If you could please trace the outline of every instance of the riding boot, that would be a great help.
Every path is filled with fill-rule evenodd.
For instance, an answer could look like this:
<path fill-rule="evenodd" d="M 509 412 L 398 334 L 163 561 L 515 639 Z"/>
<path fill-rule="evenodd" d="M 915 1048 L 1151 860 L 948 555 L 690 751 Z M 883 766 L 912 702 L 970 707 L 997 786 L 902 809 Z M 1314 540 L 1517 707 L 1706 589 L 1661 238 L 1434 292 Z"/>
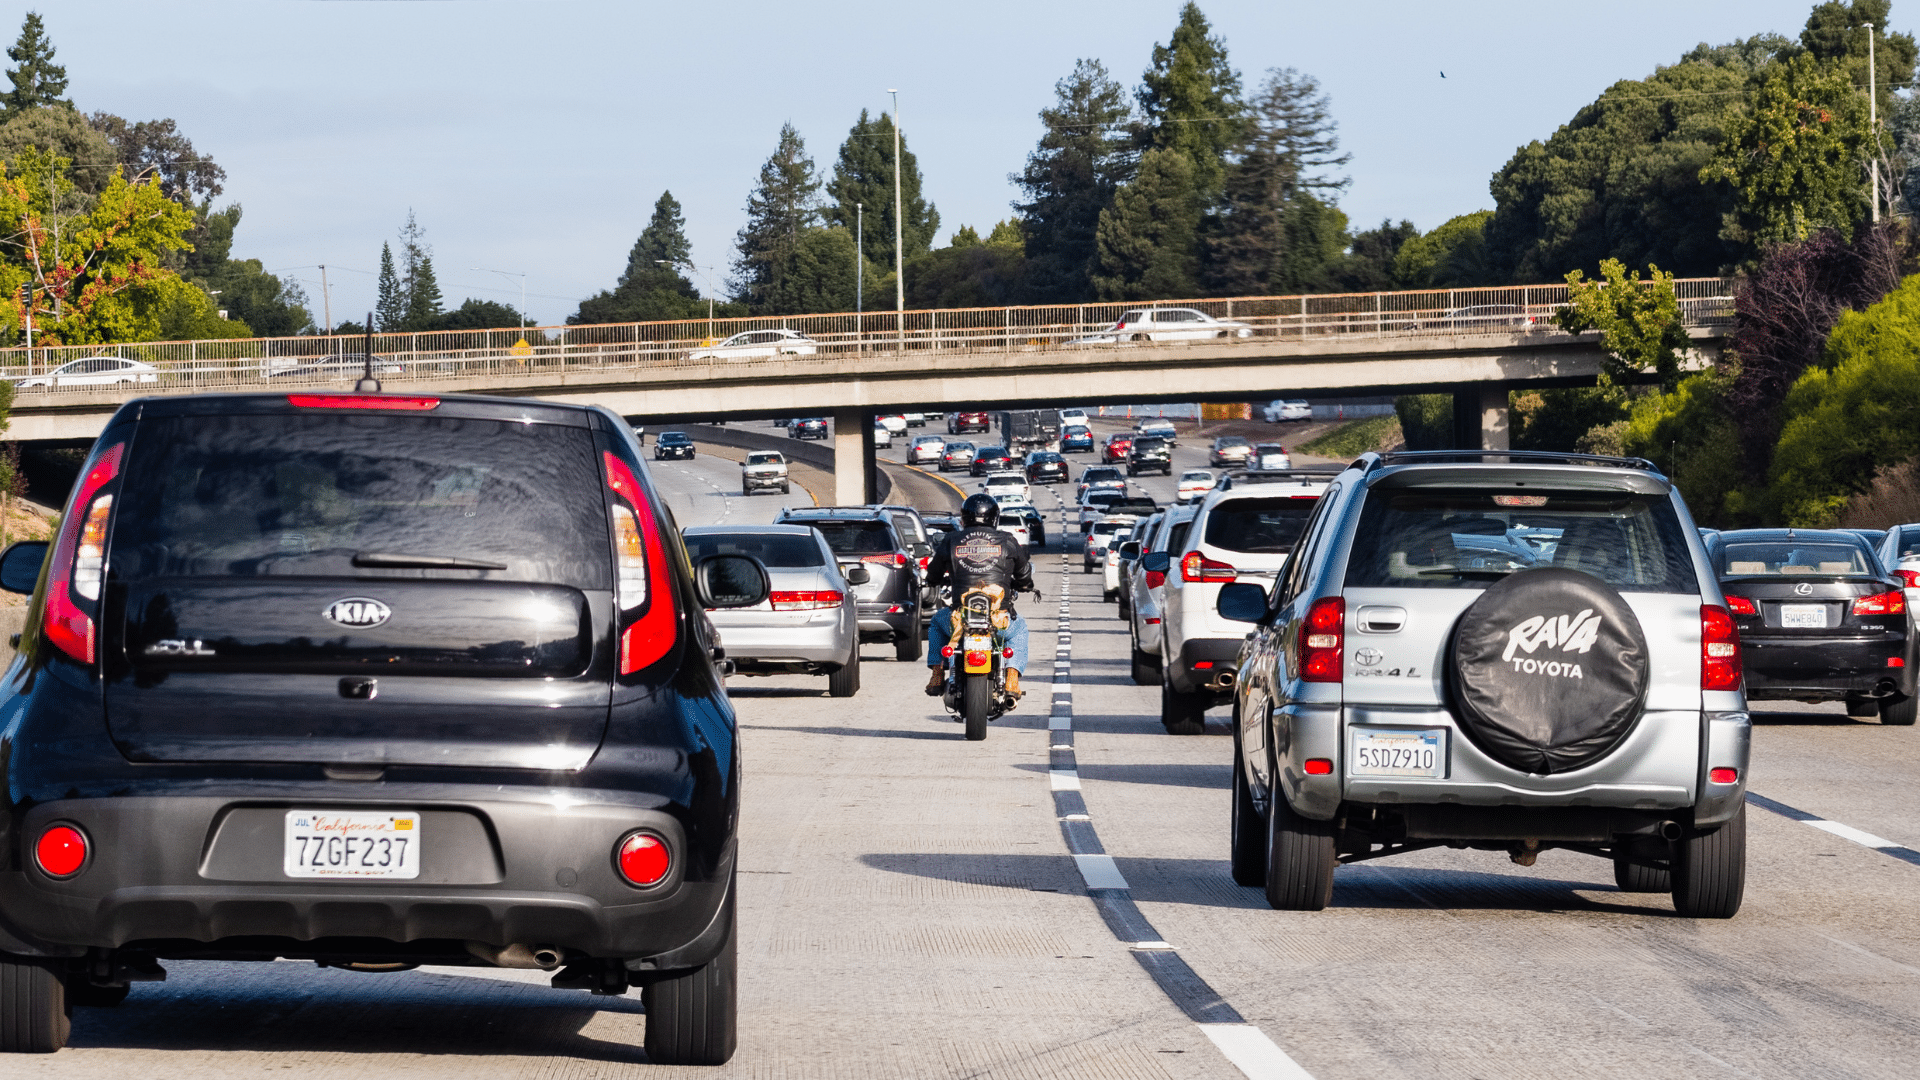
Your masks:
<path fill-rule="evenodd" d="M 1006 689 L 1011 696 L 1017 699 L 1024 696 L 1020 686 L 1019 671 L 1009 667 L 1006 671 Z"/>
<path fill-rule="evenodd" d="M 945 687 L 945 671 L 941 668 L 935 667 L 930 670 L 930 679 L 925 689 L 927 696 L 938 697 L 943 694 Z"/>

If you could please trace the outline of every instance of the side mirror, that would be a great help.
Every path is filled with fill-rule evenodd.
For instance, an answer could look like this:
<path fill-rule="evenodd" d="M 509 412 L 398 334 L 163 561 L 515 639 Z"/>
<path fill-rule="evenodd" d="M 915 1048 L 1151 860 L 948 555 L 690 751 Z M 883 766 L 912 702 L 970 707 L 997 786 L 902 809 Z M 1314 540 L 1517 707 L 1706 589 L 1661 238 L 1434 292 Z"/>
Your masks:
<path fill-rule="evenodd" d="M 1241 583 L 1231 583 L 1223 586 L 1217 598 L 1217 610 L 1222 617 L 1237 622 L 1258 623 L 1265 617 L 1267 609 L 1267 594 L 1265 589 L 1257 585 Z"/>
<path fill-rule="evenodd" d="M 1130 560 L 1137 559 L 1140 554 L 1140 542 L 1131 540 L 1123 543 L 1119 550 L 1119 557 L 1124 560 Z"/>
<path fill-rule="evenodd" d="M 729 608 L 750 607 L 766 600 L 770 592 L 770 583 L 766 570 L 757 558 L 743 555 L 714 555 L 701 560 L 696 570 L 696 586 L 700 601 L 706 608 Z"/>
<path fill-rule="evenodd" d="M 17 594 L 32 594 L 36 588 L 41 569 L 46 559 L 49 546 L 47 541 L 23 541 L 10 545 L 0 557 L 0 589 Z"/>
<path fill-rule="evenodd" d="M 1156 551 L 1140 556 L 1139 566 L 1143 571 L 1163 573 L 1167 572 L 1171 564 L 1171 558 L 1170 553 L 1163 551 Z"/>
<path fill-rule="evenodd" d="M 849 585 L 861 585 L 871 583 L 871 573 L 866 566 L 857 564 L 842 566 L 842 575 Z"/>

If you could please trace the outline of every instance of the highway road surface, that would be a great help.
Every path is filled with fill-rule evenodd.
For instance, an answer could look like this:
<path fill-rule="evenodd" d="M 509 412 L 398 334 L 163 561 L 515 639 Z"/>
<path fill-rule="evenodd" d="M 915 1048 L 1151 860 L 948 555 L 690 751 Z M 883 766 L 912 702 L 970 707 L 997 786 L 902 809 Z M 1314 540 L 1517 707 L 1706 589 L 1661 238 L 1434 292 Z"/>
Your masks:
<path fill-rule="evenodd" d="M 1920 1055 L 1920 731 L 1847 720 L 1837 707 L 1772 709 L 1757 716 L 1747 905 L 1731 922 L 1680 920 L 1667 897 L 1618 893 L 1607 862 L 1557 850 L 1522 868 L 1498 853 L 1437 850 L 1340 869 L 1328 911 L 1280 914 L 1226 872 L 1230 743 L 1221 711 L 1201 737 L 1167 737 L 1159 724 L 1157 690 L 1130 682 L 1125 629 L 1059 540 L 1037 560 L 1044 602 L 1022 602 L 1035 636 L 1026 702 L 975 744 L 921 690 L 926 670 L 870 645 L 857 698 L 829 700 L 823 677 L 733 678 L 748 768 L 743 825 L 740 1051 L 728 1068 L 672 1071 L 645 1063 L 639 997 L 601 998 L 546 987 L 544 974 L 441 969 L 367 975 L 290 962 L 237 965 L 171 963 L 169 982 L 138 985 L 120 1008 L 77 1010 L 70 1049 L 4 1061 L 6 1078 L 212 1079 L 233 1077 L 532 1078 L 715 1076 L 766 1078 L 1506 1078 L 1914 1077 Z M 738 495 L 736 463 L 708 457 L 653 466 L 682 523 L 769 521 L 785 499 Z M 1199 462 L 1199 448 L 1182 444 L 1175 470 Z M 1164 502 L 1171 481 L 1142 483 Z"/>

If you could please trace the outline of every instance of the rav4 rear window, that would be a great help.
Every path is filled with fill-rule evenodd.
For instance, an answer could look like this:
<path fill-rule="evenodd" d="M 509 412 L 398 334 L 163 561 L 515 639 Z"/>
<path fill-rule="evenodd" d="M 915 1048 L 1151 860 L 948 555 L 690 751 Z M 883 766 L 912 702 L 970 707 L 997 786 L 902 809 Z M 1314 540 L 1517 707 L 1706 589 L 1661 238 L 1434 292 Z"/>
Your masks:
<path fill-rule="evenodd" d="M 1209 546 L 1227 551 L 1263 554 L 1287 554 L 1291 553 L 1317 503 L 1317 498 L 1263 498 L 1225 501 L 1208 511 L 1206 528 L 1202 542 Z"/>
<path fill-rule="evenodd" d="M 807 525 L 819 531 L 825 538 L 831 550 L 839 555 L 861 555 L 890 553 L 900 549 L 900 545 L 891 526 L 883 522 L 872 520 L 818 520 L 800 519 L 789 523 Z"/>
<path fill-rule="evenodd" d="M 1583 571 L 1625 591 L 1692 593 L 1699 591 L 1685 532 L 1667 497 L 1627 493 L 1539 492 L 1524 495 L 1423 489 L 1370 493 L 1353 536 L 1346 581 L 1347 587 L 1440 588 L 1482 588 L 1514 571 L 1538 567 L 1555 567 Z"/>
<path fill-rule="evenodd" d="M 475 577 L 476 569 L 354 566 L 355 556 L 421 557 L 497 564 L 505 569 L 477 571 L 490 580 L 532 581 L 590 589 L 611 588 L 610 536 L 603 485 L 591 434 L 585 429 L 508 421 L 334 414 L 157 418 L 140 421 L 115 517 L 112 559 L 117 574 L 130 578 L 192 576 Z"/>

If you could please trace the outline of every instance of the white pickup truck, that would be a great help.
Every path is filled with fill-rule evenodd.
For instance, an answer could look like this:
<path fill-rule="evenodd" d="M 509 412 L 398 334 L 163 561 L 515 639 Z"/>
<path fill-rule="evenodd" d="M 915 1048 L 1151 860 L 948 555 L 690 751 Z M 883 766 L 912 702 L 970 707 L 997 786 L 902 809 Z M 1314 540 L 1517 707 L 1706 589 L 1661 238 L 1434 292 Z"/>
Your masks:
<path fill-rule="evenodd" d="M 788 466 L 783 454 L 774 451 L 750 451 L 742 465 L 742 495 L 750 496 L 762 489 L 773 488 L 784 494 L 789 492 Z"/>

